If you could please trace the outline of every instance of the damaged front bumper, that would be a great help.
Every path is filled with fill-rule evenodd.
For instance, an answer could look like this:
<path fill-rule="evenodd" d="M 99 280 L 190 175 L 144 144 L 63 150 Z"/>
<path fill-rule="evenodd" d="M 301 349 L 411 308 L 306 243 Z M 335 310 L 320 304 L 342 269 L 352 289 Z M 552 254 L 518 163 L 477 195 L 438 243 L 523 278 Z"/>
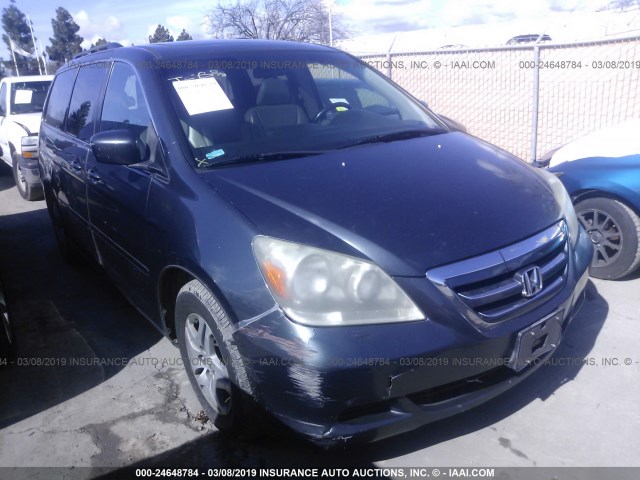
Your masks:
<path fill-rule="evenodd" d="M 259 403 L 283 423 L 315 444 L 328 447 L 348 441 L 377 441 L 456 414 L 485 402 L 512 387 L 534 372 L 553 354 L 561 337 L 580 307 L 588 277 L 587 269 L 591 256 L 591 248 L 587 235 L 582 234 L 572 254 L 567 281 L 560 292 L 537 308 L 485 331 L 479 329 L 452 308 L 425 279 L 407 278 L 397 280 L 429 312 L 437 312 L 427 320 L 408 323 L 343 327 L 313 328 L 290 322 L 277 307 L 254 320 L 238 324 L 234 339 L 243 357 Z M 560 332 L 554 343 L 524 368 L 514 366 L 514 356 L 518 349 L 519 335 L 547 318 L 558 322 Z"/>

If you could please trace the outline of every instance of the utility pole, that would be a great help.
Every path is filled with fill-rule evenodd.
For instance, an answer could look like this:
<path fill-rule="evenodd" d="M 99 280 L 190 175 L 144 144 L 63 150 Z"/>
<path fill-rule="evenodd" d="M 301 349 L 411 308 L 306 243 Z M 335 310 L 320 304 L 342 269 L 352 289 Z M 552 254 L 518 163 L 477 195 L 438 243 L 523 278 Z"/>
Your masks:
<path fill-rule="evenodd" d="M 40 39 L 38 39 L 38 42 L 40 46 L 40 50 L 42 53 L 42 62 L 44 67 L 45 73 L 45 75 L 48 75 L 47 63 L 46 61 L 45 54 L 45 50 L 44 50 L 40 41 Z"/>
<path fill-rule="evenodd" d="M 16 72 L 16 76 L 20 76 L 17 63 L 13 46 L 13 42 L 10 36 L 9 39 L 9 40 L 12 56 Z"/>
<path fill-rule="evenodd" d="M 38 64 L 39 74 L 42 75 L 42 69 L 41 67 L 39 55 L 35 38 L 32 26 L 32 23 L 28 14 L 28 12 L 26 16 L 30 30 L 32 38 L 33 45 L 37 63 Z"/>

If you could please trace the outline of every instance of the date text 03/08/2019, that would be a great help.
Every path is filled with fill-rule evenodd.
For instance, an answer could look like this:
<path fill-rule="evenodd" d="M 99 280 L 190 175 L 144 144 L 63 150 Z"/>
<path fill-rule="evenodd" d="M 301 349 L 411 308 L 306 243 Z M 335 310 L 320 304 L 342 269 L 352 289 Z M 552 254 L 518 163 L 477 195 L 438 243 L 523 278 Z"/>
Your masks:
<path fill-rule="evenodd" d="M 466 477 L 473 478 L 495 478 L 495 468 L 449 468 L 443 469 L 427 467 L 398 467 L 384 468 L 372 467 L 370 468 L 237 468 L 211 468 L 207 469 L 189 468 L 175 468 L 135 469 L 135 477 L 173 477 L 236 478 L 374 478 L 434 478 L 443 477 L 462 478 Z"/>

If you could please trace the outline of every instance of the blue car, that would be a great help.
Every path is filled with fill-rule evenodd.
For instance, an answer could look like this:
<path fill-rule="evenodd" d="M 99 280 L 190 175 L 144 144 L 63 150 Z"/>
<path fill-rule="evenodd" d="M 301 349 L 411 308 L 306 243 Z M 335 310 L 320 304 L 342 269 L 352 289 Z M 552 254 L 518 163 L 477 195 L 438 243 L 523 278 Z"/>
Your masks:
<path fill-rule="evenodd" d="M 569 195 L 557 178 L 465 133 L 454 131 L 401 88 L 357 58 L 331 48 L 311 44 L 244 40 L 165 43 L 126 48 L 111 44 L 77 57 L 57 72 L 46 103 L 39 135 L 40 169 L 47 207 L 62 254 L 72 262 L 87 256 L 102 267 L 139 311 L 178 345 L 190 382 L 209 417 L 219 429 L 249 434 L 272 416 L 314 443 L 327 446 L 354 440 L 372 441 L 410 430 L 488 401 L 534 372 L 556 349 L 581 303 L 592 252 L 591 240 L 577 221 Z"/>
<path fill-rule="evenodd" d="M 591 276 L 604 279 L 616 279 L 630 275 L 640 266 L 640 136 L 640 120 L 630 120 L 620 124 L 596 131 L 546 155 L 541 162 L 549 166 L 549 171 L 557 175 L 571 196 L 579 219 L 592 241 L 594 248 L 590 269 Z"/>

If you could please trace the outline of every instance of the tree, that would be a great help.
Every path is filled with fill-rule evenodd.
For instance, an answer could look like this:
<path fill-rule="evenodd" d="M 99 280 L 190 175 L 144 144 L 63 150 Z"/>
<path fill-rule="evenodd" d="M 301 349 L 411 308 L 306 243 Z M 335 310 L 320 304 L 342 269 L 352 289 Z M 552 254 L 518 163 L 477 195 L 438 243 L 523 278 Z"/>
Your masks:
<path fill-rule="evenodd" d="M 63 7 L 56 8 L 56 18 L 51 20 L 54 36 L 48 40 L 52 43 L 46 49 L 49 59 L 59 64 L 68 62 L 72 59 L 74 55 L 82 51 L 81 43 L 85 40 L 77 34 L 80 28 L 75 22 L 69 12 Z"/>
<path fill-rule="evenodd" d="M 205 22 L 209 25 L 211 34 L 217 38 L 237 38 L 274 39 L 326 44 L 330 44 L 329 13 L 322 0 L 235 0 L 235 3 L 227 2 L 220 2 L 205 18 Z M 347 33 L 340 16 L 332 15 L 333 40 L 346 39 Z"/>
<path fill-rule="evenodd" d="M 3 8 L 1 21 L 4 32 L 2 38 L 8 51 L 11 52 L 11 42 L 12 40 L 15 53 L 16 61 L 20 75 L 33 74 L 38 74 L 39 70 L 30 28 L 24 13 L 15 6 L 15 0 L 10 0 L 10 6 Z M 10 71 L 14 70 L 14 64 L 12 58 L 4 63 L 5 68 Z M 17 54 L 17 50 L 25 53 L 28 55 Z"/>
<path fill-rule="evenodd" d="M 91 44 L 90 49 L 96 47 L 103 45 L 105 45 L 110 42 L 103 38 L 99 38 L 96 42 Z"/>
<path fill-rule="evenodd" d="M 193 40 L 192 36 L 189 33 L 188 34 L 184 28 L 182 31 L 176 39 L 176 41 L 180 41 Z"/>
<path fill-rule="evenodd" d="M 87 101 L 81 103 L 77 110 L 69 112 L 66 125 L 67 131 L 76 135 L 86 126 L 87 120 L 91 105 L 91 102 Z"/>
<path fill-rule="evenodd" d="M 153 36 L 149 36 L 149 43 L 170 42 L 174 41 L 174 38 L 170 34 L 169 30 L 162 25 L 158 24 Z"/>

